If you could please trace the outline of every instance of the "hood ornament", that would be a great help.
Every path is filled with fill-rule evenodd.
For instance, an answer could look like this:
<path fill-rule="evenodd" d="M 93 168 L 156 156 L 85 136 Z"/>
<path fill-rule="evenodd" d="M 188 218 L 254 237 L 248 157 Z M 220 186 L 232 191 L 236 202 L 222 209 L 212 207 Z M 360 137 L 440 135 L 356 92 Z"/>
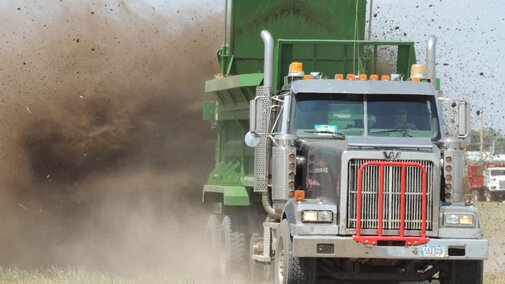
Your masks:
<path fill-rule="evenodd" d="M 399 151 L 383 151 L 384 156 L 386 160 L 398 160 L 400 156 L 401 152 Z"/>

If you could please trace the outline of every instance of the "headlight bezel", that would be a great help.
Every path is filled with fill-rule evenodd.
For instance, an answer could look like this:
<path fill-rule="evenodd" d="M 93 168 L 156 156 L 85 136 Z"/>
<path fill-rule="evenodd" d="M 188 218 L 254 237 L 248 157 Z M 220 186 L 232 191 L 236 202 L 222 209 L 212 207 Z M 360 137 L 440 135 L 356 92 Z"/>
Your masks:
<path fill-rule="evenodd" d="M 301 213 L 301 219 L 302 223 L 320 223 L 329 224 L 333 223 L 334 216 L 334 212 L 333 212 L 329 210 L 303 210 Z"/>
<path fill-rule="evenodd" d="M 468 227 L 472 228 L 475 227 L 476 217 L 475 215 L 471 213 L 453 212 L 446 212 L 444 215 L 444 226 L 447 227 Z"/>

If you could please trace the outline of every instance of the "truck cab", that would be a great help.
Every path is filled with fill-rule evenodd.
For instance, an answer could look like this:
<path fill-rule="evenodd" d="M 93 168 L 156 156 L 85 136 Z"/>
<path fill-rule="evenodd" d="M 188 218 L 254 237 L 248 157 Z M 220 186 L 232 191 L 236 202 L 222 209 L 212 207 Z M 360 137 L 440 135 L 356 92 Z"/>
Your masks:
<path fill-rule="evenodd" d="M 486 185 L 486 189 L 487 193 L 484 193 L 487 200 L 491 201 L 492 200 L 503 200 L 505 195 L 505 167 L 488 167 L 485 171 L 484 181 Z M 486 195 L 491 195 L 487 197 Z"/>
<path fill-rule="evenodd" d="M 360 80 L 342 80 L 338 74 L 335 79 L 320 79 L 311 77 L 285 78 L 289 83 L 273 100 L 278 105 L 266 107 L 272 110 L 272 131 L 269 135 L 272 143 L 271 166 L 272 201 L 283 203 L 280 227 L 271 222 L 264 227 L 275 237 L 277 255 L 284 247 L 290 247 L 292 256 L 307 267 L 314 266 L 313 262 L 331 278 L 343 280 L 369 280 L 374 278 L 389 281 L 402 279 L 417 280 L 428 280 L 437 275 L 441 279 L 447 274 L 462 270 L 479 270 L 482 265 L 481 259 L 487 257 L 487 243 L 480 228 L 476 209 L 465 202 L 462 182 L 464 161 L 461 140 L 445 137 L 443 129 L 442 103 L 431 82 L 371 80 L 362 76 Z M 274 266 L 285 267 L 289 261 L 282 263 L 274 259 Z M 388 267 L 382 274 L 375 274 L 378 267 Z M 415 267 L 423 267 L 423 273 L 415 272 Z M 289 273 L 276 280 L 291 277 Z M 253 105 L 254 112 L 261 112 Z M 284 240 L 289 234 L 291 241 Z M 291 234 L 281 232 L 287 229 Z"/>

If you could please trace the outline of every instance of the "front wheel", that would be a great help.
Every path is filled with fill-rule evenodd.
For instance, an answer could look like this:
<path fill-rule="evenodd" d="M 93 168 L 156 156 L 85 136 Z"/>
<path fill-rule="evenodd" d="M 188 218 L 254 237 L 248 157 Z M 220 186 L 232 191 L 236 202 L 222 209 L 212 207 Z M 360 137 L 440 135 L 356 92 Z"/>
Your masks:
<path fill-rule="evenodd" d="M 446 270 L 444 271 L 442 276 L 439 283 L 446 284 L 483 284 L 483 260 L 455 260 L 449 262 Z"/>
<path fill-rule="evenodd" d="M 280 224 L 277 235 L 277 248 L 275 254 L 275 268 L 274 266 L 275 274 L 275 283 L 280 284 L 291 284 L 314 283 L 316 274 L 316 263 L 314 258 L 303 258 L 293 257 L 292 252 L 292 241 L 287 220 L 283 220 Z"/>

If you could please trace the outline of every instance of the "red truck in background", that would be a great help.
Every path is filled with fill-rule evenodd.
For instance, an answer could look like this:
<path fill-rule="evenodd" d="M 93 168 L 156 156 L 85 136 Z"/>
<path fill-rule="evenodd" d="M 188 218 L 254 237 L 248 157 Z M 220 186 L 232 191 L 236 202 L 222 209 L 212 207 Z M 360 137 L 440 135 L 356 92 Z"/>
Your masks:
<path fill-rule="evenodd" d="M 492 163 L 488 163 L 481 165 L 473 165 L 467 166 L 467 189 L 472 195 L 473 201 L 503 201 L 505 198 L 505 165 Z"/>

